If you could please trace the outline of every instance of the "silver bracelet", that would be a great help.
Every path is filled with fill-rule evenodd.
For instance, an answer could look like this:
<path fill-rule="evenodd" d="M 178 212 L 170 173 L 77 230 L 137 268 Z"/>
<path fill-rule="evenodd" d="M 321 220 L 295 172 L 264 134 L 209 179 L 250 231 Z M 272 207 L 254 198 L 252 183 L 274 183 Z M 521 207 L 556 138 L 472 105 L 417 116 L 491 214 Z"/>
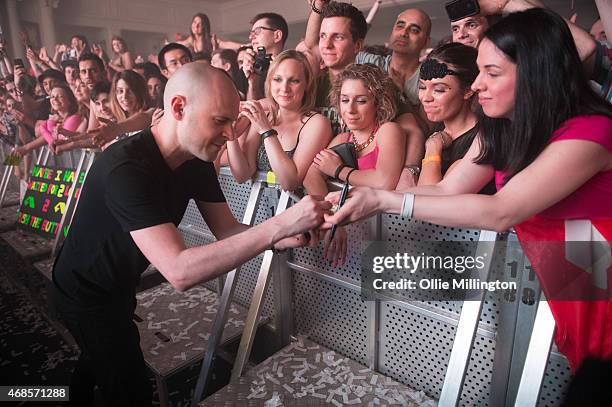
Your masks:
<path fill-rule="evenodd" d="M 411 193 L 405 193 L 403 199 L 400 215 L 404 218 L 411 218 L 413 214 L 415 195 Z"/>

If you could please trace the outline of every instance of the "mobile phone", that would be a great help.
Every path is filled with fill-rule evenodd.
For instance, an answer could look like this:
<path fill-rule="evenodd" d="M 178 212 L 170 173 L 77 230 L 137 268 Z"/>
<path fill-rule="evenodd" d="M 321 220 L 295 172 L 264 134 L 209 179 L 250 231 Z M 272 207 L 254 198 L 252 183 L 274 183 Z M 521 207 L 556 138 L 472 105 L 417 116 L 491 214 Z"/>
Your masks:
<path fill-rule="evenodd" d="M 476 15 L 480 13 L 480 8 L 479 4 L 477 0 L 454 0 L 446 3 L 445 8 L 448 16 L 451 22 L 452 22 Z"/>
<path fill-rule="evenodd" d="M 17 67 L 19 66 L 24 67 L 24 64 L 22 59 L 20 58 L 15 58 L 14 61 L 14 66 Z"/>

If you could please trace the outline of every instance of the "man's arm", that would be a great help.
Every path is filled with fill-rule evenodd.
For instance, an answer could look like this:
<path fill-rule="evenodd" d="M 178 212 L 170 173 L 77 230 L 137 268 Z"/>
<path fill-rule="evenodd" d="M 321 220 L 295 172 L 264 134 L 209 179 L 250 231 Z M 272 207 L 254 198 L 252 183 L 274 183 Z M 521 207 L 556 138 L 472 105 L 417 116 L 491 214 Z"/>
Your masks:
<path fill-rule="evenodd" d="M 518 12 L 533 8 L 545 8 L 544 4 L 539 0 L 478 0 L 483 14 L 494 14 Z M 570 21 L 566 20 L 575 42 L 580 58 L 589 73 L 592 69 L 594 56 L 596 45 L 594 40 L 589 33 Z"/>
<path fill-rule="evenodd" d="M 237 267 L 283 239 L 317 228 L 323 222 L 323 213 L 331 208 L 330 204 L 324 201 L 319 201 L 310 197 L 306 197 L 298 203 L 281 214 L 253 227 L 240 226 L 230 214 L 226 204 L 224 209 L 222 204 L 204 204 L 203 209 L 213 211 L 204 216 L 210 221 L 214 215 L 224 214 L 222 219 L 212 221 L 209 226 L 215 235 L 228 237 L 210 244 L 187 249 L 183 240 L 175 226 L 170 222 L 130 232 L 135 243 L 146 257 L 177 290 L 184 291 L 201 282 L 212 279 Z M 294 246 L 303 245 L 303 240 L 295 238 Z M 229 226 L 229 230 L 221 231 L 225 226 Z M 290 242 L 284 247 L 290 247 Z"/>
<path fill-rule="evenodd" d="M 322 15 L 314 11 L 314 7 L 310 13 L 307 23 L 306 31 L 305 35 L 304 42 L 307 48 L 311 50 L 318 48 L 319 38 L 320 29 L 322 21 Z M 315 0 L 314 5 L 318 10 L 322 10 L 328 2 L 328 0 Z M 307 0 L 308 5 L 312 5 L 311 1 Z"/>

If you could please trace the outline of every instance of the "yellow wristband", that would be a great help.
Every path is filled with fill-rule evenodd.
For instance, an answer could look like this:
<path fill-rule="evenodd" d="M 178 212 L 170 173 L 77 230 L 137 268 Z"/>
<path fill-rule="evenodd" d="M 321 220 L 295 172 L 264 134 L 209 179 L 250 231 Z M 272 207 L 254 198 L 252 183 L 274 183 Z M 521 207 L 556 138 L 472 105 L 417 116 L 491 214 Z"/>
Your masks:
<path fill-rule="evenodd" d="M 424 165 L 430 162 L 441 162 L 441 156 L 439 155 L 428 155 L 430 156 L 425 156 L 425 157 L 422 161 L 422 165 Z"/>

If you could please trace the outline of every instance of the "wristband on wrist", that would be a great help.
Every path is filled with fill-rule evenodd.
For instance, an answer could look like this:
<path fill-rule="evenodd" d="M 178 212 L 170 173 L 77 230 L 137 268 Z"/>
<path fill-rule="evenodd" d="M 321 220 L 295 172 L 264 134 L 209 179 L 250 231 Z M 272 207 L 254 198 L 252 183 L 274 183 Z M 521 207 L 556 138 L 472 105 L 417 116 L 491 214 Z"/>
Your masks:
<path fill-rule="evenodd" d="M 316 5 L 316 0 L 312 0 L 311 4 L 311 8 L 314 13 L 321 15 L 322 13 L 322 9 L 317 8 Z"/>
<path fill-rule="evenodd" d="M 431 162 L 440 162 L 441 160 L 441 156 L 439 155 L 427 155 L 429 156 L 425 156 L 425 157 L 422 161 L 422 165 L 424 165 Z"/>
<path fill-rule="evenodd" d="M 271 129 L 264 132 L 260 133 L 261 140 L 263 141 L 267 138 L 271 136 L 277 136 L 278 134 L 278 133 L 275 129 Z"/>
<path fill-rule="evenodd" d="M 349 172 L 347 174 L 345 181 L 346 183 L 350 184 L 349 178 L 352 173 L 356 170 L 355 168 L 351 168 Z"/>
<path fill-rule="evenodd" d="M 341 164 L 336 168 L 334 175 L 334 178 L 338 180 L 338 181 L 342 181 L 339 179 L 339 175 L 342 170 L 343 169 L 348 166 Z"/>
<path fill-rule="evenodd" d="M 411 218 L 413 214 L 415 195 L 411 193 L 405 193 L 403 199 L 400 215 L 404 218 Z"/>

